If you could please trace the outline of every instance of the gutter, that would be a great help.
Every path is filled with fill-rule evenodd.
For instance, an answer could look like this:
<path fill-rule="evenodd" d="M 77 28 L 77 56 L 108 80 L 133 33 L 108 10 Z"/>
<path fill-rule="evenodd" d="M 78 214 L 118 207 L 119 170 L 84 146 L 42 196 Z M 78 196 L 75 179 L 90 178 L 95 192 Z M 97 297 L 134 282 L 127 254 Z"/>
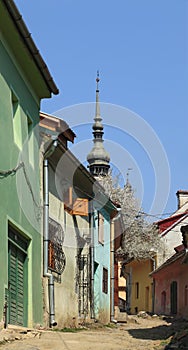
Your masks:
<path fill-rule="evenodd" d="M 58 324 L 55 320 L 55 311 L 54 290 L 54 278 L 52 273 L 48 272 L 48 257 L 49 235 L 49 180 L 48 163 L 48 159 L 50 156 L 54 151 L 58 143 L 55 139 L 45 153 L 44 155 L 43 172 L 44 170 L 43 176 L 44 198 L 44 204 L 43 225 L 43 275 L 48 278 L 48 282 L 49 292 L 48 291 L 49 299 L 49 303 L 50 327 L 55 326 Z"/>
<path fill-rule="evenodd" d="M 152 293 L 152 312 L 154 315 L 155 303 L 155 279 L 153 278 Z M 153 271 L 155 271 L 156 267 L 156 262 L 155 258 L 151 257 L 150 258 L 153 263 Z"/>
<path fill-rule="evenodd" d="M 19 11 L 13 0 L 2 0 L 8 11 L 20 35 L 32 57 L 42 76 L 45 81 L 49 91 L 56 95 L 60 92 L 59 91 L 49 71 L 47 66 L 42 57 L 40 53 L 31 36 L 31 34 L 22 18 L 22 16 Z"/>

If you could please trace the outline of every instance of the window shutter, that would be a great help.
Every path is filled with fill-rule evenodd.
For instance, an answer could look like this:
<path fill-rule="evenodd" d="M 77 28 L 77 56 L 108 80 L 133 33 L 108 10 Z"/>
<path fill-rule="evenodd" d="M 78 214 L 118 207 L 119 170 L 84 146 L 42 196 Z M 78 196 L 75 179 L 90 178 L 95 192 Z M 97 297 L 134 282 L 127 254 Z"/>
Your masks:
<path fill-rule="evenodd" d="M 49 241 L 48 252 L 48 267 L 54 270 L 55 268 L 54 252 L 54 248 L 53 243 L 52 241 Z"/>
<path fill-rule="evenodd" d="M 73 188 L 71 187 L 69 187 L 67 191 L 63 194 L 64 204 L 64 209 L 69 212 L 69 214 L 73 215 L 88 216 L 88 199 L 84 198 L 77 198 L 73 199 Z"/>
<path fill-rule="evenodd" d="M 108 270 L 105 268 L 103 268 L 103 288 L 102 289 L 103 293 L 108 294 Z"/>
<path fill-rule="evenodd" d="M 73 209 L 72 213 L 75 215 L 86 216 L 88 216 L 88 199 L 78 198 L 74 201 L 73 205 Z"/>
<path fill-rule="evenodd" d="M 66 210 L 71 213 L 72 209 L 73 197 L 73 191 L 72 187 L 69 187 L 66 192 L 63 193 L 63 197 L 64 205 L 65 210 Z"/>

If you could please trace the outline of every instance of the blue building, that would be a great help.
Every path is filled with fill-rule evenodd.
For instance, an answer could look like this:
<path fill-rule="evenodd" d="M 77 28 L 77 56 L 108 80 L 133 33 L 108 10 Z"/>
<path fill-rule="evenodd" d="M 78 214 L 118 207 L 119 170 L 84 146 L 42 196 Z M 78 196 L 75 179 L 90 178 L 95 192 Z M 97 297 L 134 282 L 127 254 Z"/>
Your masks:
<path fill-rule="evenodd" d="M 111 220 L 116 212 L 117 209 L 107 196 L 104 193 L 104 189 L 100 185 L 99 178 L 107 175 L 110 167 L 109 163 L 110 161 L 110 157 L 103 145 L 103 130 L 102 119 L 100 114 L 99 93 L 98 82 L 99 84 L 99 76 L 97 76 L 96 83 L 97 83 L 96 92 L 96 110 L 93 127 L 93 147 L 87 157 L 89 171 L 93 175 L 96 180 L 95 184 L 97 189 L 93 202 L 93 234 L 92 251 L 91 255 L 93 258 L 94 263 L 93 270 L 93 285 L 94 303 L 93 307 L 94 313 L 94 318 L 101 322 L 106 323 L 110 321 L 111 310 L 113 307 L 111 300 L 113 301 L 113 283 L 112 279 L 113 275 L 111 257 Z"/>

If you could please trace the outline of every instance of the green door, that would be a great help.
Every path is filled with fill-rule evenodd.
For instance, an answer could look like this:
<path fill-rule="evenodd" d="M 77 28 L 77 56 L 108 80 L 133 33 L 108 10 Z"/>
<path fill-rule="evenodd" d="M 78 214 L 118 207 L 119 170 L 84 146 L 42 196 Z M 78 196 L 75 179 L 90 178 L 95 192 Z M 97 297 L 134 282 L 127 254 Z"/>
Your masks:
<path fill-rule="evenodd" d="M 27 326 L 27 252 L 19 245 L 21 238 L 16 235 L 16 242 L 9 238 L 9 255 L 8 268 L 9 266 L 8 273 L 8 291 L 9 289 L 8 312 L 9 318 L 8 323 L 23 326 Z"/>

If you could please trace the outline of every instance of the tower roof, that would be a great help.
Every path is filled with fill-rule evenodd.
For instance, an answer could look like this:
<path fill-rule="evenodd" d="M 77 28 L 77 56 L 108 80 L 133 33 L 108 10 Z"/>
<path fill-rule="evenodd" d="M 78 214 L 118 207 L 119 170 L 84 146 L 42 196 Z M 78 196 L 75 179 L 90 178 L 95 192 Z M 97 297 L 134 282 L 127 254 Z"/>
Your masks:
<path fill-rule="evenodd" d="M 131 169 L 132 171 L 132 168 L 128 168 L 126 175 L 127 176 L 126 183 L 124 187 L 125 188 L 127 192 L 131 192 L 132 191 L 132 187 L 129 180 L 129 174 Z"/>
<path fill-rule="evenodd" d="M 102 118 L 100 113 L 99 92 L 99 72 L 97 72 L 96 85 L 96 108 L 93 127 L 92 125 L 94 138 L 93 141 L 94 144 L 92 149 L 88 155 L 87 160 L 89 164 L 89 169 L 91 173 L 95 176 L 102 175 L 107 175 L 108 171 L 110 167 L 109 163 L 110 161 L 110 157 L 108 153 L 105 149 L 103 145 L 103 133 L 104 135 L 103 129 Z"/>

